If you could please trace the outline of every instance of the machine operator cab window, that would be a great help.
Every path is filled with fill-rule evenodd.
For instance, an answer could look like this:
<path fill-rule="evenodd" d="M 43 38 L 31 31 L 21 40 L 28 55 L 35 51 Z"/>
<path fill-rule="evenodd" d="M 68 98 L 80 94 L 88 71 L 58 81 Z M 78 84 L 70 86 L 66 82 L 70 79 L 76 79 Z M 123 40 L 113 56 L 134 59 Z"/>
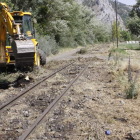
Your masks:
<path fill-rule="evenodd" d="M 32 30 L 31 17 L 28 15 L 24 15 L 23 18 L 23 29 L 25 36 L 31 38 L 32 36 Z"/>
<path fill-rule="evenodd" d="M 22 16 L 18 15 L 20 16 L 14 14 L 13 19 L 14 17 L 15 23 L 21 23 L 20 30 L 21 33 L 24 33 L 25 36 L 28 40 L 28 38 L 31 39 L 33 38 L 32 33 L 32 27 L 31 16 L 26 14 L 25 14 Z"/>

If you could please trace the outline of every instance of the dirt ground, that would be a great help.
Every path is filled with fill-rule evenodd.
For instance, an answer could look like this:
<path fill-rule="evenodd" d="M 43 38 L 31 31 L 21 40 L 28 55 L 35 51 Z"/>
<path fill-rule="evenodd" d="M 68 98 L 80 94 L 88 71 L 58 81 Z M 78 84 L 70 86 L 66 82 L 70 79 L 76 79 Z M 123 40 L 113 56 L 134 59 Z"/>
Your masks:
<path fill-rule="evenodd" d="M 21 72 L 15 73 L 10 73 L 5 76 L 9 78 L 11 82 L 21 75 L 25 75 L 21 82 L 18 81 L 17 87 L 10 86 L 6 89 L 0 89 L 0 104 L 1 104 L 10 98 L 16 95 L 27 87 L 50 73 L 72 61 L 76 61 L 76 63 L 67 69 L 62 71 L 54 77 L 47 80 L 29 93 L 23 99 L 19 101 L 8 110 L 5 110 L 0 117 L 0 140 L 16 140 L 35 120 L 39 115 L 67 86 L 70 82 L 82 69 L 89 62 L 91 62 L 88 68 L 84 73 L 61 100 L 55 108 L 46 116 L 44 121 L 39 125 L 28 139 L 29 140 L 140 140 L 140 113 L 139 109 L 140 105 L 140 98 L 134 99 L 126 99 L 125 87 L 125 83 L 127 80 L 128 74 L 127 70 L 128 64 L 128 55 L 122 61 L 115 65 L 116 61 L 112 56 L 109 61 L 108 58 L 110 48 L 110 44 L 101 44 L 99 45 L 91 46 L 87 48 L 87 52 L 84 54 L 80 54 L 74 53 L 68 60 L 53 60 L 48 63 L 38 71 L 22 73 Z M 135 65 L 133 65 L 132 75 L 135 76 L 136 72 L 140 68 L 136 62 L 137 56 L 140 56 L 138 51 L 129 51 L 126 53 L 131 54 L 132 62 L 135 61 Z M 27 76 L 29 77 L 30 81 L 23 80 Z M 106 130 L 111 133 L 108 135 L 106 134 Z M 138 83 L 140 80 L 138 77 Z"/>

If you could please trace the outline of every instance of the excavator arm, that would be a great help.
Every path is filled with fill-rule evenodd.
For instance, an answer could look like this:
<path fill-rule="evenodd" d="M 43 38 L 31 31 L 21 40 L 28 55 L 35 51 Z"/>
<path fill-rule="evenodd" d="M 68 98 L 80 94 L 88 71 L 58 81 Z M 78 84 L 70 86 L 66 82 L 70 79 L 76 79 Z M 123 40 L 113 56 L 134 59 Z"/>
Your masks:
<path fill-rule="evenodd" d="M 15 36 L 13 35 L 16 34 L 16 29 L 14 27 L 14 20 L 12 16 L 9 11 L 9 8 L 6 3 L 0 3 L 0 65 L 1 65 L 5 66 L 6 64 L 6 56 L 5 58 L 6 52 L 6 44 L 5 46 L 6 38 L 6 31 L 8 31 L 11 36 Z"/>
<path fill-rule="evenodd" d="M 12 37 L 15 33 L 16 35 L 16 29 L 14 27 L 14 22 L 15 24 L 14 19 L 12 16 L 9 11 L 9 8 L 6 3 L 0 3 L 0 23 L 4 24 L 2 25 L 6 27 L 5 28 L 9 33 Z"/>

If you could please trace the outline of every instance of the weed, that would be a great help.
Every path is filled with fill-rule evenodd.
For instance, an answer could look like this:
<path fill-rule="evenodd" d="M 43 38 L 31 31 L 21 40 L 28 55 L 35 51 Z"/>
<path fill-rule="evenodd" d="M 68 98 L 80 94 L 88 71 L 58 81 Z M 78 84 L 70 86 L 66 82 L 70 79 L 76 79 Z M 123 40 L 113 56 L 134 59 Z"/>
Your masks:
<path fill-rule="evenodd" d="M 77 53 L 79 54 L 83 54 L 87 53 L 87 49 L 86 48 L 81 48 Z"/>
<path fill-rule="evenodd" d="M 132 81 L 132 76 L 131 69 L 130 56 L 129 57 L 128 70 L 128 83 L 131 83 Z"/>
<path fill-rule="evenodd" d="M 138 94 L 137 85 L 136 86 L 138 75 L 138 70 L 133 81 L 131 70 L 130 56 L 129 58 L 128 71 L 128 85 L 126 89 L 125 88 L 127 98 L 130 99 L 137 98 Z"/>
<path fill-rule="evenodd" d="M 114 47 L 110 49 L 112 50 L 109 50 L 109 54 L 108 59 L 109 61 L 112 56 L 115 62 L 115 65 L 117 65 L 120 60 L 124 60 L 122 59 L 126 56 L 124 55 L 127 55 L 126 51 L 122 49 L 118 48 L 114 48 Z"/>

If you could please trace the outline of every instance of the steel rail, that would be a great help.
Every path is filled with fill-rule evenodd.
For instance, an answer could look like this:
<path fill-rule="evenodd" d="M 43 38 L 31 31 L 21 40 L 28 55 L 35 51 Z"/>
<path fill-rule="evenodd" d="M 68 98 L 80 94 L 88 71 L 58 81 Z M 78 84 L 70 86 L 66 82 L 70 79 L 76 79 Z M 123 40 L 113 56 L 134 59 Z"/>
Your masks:
<path fill-rule="evenodd" d="M 30 135 L 37 125 L 41 124 L 40 123 L 44 118 L 51 110 L 58 102 L 66 93 L 73 84 L 73 83 L 77 82 L 76 81 L 83 73 L 87 68 L 89 65 L 90 64 L 86 65 L 84 69 L 76 76 L 77 77 L 72 80 L 72 81 L 62 93 L 48 106 L 45 110 L 35 121 L 18 139 L 19 140 L 24 140 Z"/>
<path fill-rule="evenodd" d="M 3 103 L 0 107 L 0 115 L 6 107 L 7 108 L 9 107 L 7 106 L 14 102 L 18 100 L 21 96 L 25 95 L 25 93 L 26 93 L 41 83 L 47 79 L 53 76 L 57 73 L 69 66 L 73 64 L 74 62 L 71 63 L 63 67 L 58 70 L 57 69 L 54 73 L 50 74 L 42 79 L 38 82 L 34 84 L 30 87 L 26 89 L 26 90 L 22 92 L 18 95 L 13 98 L 5 103 Z"/>

